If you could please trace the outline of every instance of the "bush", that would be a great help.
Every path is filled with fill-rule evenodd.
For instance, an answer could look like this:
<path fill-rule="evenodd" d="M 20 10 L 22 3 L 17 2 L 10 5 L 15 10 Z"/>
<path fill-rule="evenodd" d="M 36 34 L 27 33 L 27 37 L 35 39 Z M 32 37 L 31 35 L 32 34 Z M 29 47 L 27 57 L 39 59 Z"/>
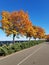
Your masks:
<path fill-rule="evenodd" d="M 34 42 L 32 41 L 29 42 L 30 47 L 33 46 L 34 46 Z"/>
<path fill-rule="evenodd" d="M 7 46 L 2 46 L 4 47 L 0 47 L 0 55 L 6 56 L 7 54 L 8 56 L 8 51 L 6 47 Z"/>
<path fill-rule="evenodd" d="M 14 44 L 5 44 L 2 46 L 0 46 L 0 56 L 4 56 L 15 52 L 18 51 L 20 51 L 22 49 L 28 48 L 35 45 L 39 44 L 45 41 L 46 40 L 35 40 L 33 41 L 26 42 L 18 43 L 18 42 Z"/>
<path fill-rule="evenodd" d="M 9 45 L 8 48 L 8 54 L 14 53 L 14 51 L 11 47 L 11 45 Z"/>
<path fill-rule="evenodd" d="M 12 44 L 9 48 L 12 50 L 14 50 L 14 52 L 21 50 L 20 43 L 14 43 L 16 44 Z"/>
<path fill-rule="evenodd" d="M 0 56 L 3 56 L 4 54 L 3 50 L 2 52 L 2 47 L 0 47 Z"/>
<path fill-rule="evenodd" d="M 23 42 L 23 44 L 22 42 L 20 46 L 22 50 L 23 49 L 30 47 L 29 46 L 27 42 Z"/>

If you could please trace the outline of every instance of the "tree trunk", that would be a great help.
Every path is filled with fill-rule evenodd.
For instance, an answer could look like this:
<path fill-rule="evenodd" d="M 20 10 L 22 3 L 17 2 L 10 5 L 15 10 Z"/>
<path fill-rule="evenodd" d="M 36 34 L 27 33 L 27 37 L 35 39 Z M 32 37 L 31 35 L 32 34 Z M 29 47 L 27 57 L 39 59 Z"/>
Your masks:
<path fill-rule="evenodd" d="M 29 38 L 29 43 L 30 41 L 30 36 Z"/>
<path fill-rule="evenodd" d="M 15 42 L 15 34 L 13 34 L 13 45 Z"/>
<path fill-rule="evenodd" d="M 30 38 L 29 36 L 28 46 L 30 47 Z"/>

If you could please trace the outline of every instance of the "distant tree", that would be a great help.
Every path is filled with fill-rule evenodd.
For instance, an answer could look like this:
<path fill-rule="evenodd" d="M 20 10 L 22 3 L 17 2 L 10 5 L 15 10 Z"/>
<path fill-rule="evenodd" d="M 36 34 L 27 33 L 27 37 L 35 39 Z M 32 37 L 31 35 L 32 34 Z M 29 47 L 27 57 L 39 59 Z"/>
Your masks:
<path fill-rule="evenodd" d="M 46 36 L 45 34 L 45 38 L 48 42 L 49 40 L 49 34 L 47 34 Z"/>
<path fill-rule="evenodd" d="M 33 36 L 36 40 L 36 38 L 43 39 L 45 36 L 45 30 L 42 28 L 37 26 L 33 26 L 33 27 L 35 31 L 35 35 Z"/>

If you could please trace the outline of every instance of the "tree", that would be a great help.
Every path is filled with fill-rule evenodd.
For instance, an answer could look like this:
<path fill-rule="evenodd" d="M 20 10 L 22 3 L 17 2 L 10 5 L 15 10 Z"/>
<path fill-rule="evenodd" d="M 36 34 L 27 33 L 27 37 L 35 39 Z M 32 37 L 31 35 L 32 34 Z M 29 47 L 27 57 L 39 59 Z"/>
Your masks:
<path fill-rule="evenodd" d="M 3 11 L 1 15 L 2 15 L 2 21 L 1 19 L 2 27 L 3 31 L 4 30 L 7 35 L 8 36 L 12 34 L 13 34 L 13 43 L 15 43 L 14 39 L 17 34 L 27 35 L 26 34 L 27 30 L 28 32 L 29 27 L 33 26 L 32 25 L 32 23 L 30 22 L 28 14 L 22 10 L 18 11 L 16 11 L 11 13 L 9 12 Z"/>
<path fill-rule="evenodd" d="M 29 42 L 30 40 L 30 38 L 34 36 L 35 32 L 35 31 L 32 26 L 30 26 L 26 33 L 26 36 L 29 37 Z"/>
<path fill-rule="evenodd" d="M 33 37 L 36 41 L 37 36 L 37 32 L 38 32 L 37 26 L 33 26 L 35 25 L 32 26 L 35 31 Z"/>
<path fill-rule="evenodd" d="M 45 34 L 45 38 L 48 42 L 49 40 L 49 34 L 47 34 L 46 36 Z"/>
<path fill-rule="evenodd" d="M 35 31 L 35 35 L 33 37 L 36 39 L 37 38 L 41 39 L 44 38 L 45 34 L 45 32 L 43 28 L 37 26 L 33 26 L 33 27 Z"/>
<path fill-rule="evenodd" d="M 38 30 L 37 34 L 39 39 L 44 39 L 45 35 L 45 30 L 43 28 L 39 27 L 38 28 L 37 26 Z"/>

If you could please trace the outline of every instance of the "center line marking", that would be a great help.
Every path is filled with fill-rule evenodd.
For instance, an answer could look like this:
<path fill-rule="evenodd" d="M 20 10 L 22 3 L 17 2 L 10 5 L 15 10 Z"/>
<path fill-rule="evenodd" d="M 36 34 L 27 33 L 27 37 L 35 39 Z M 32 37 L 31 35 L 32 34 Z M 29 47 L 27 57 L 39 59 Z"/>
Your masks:
<path fill-rule="evenodd" d="M 29 58 L 29 57 L 33 55 L 40 50 L 43 46 L 39 48 L 31 54 L 29 55 L 17 64 L 18 65 L 19 65 Z"/>

